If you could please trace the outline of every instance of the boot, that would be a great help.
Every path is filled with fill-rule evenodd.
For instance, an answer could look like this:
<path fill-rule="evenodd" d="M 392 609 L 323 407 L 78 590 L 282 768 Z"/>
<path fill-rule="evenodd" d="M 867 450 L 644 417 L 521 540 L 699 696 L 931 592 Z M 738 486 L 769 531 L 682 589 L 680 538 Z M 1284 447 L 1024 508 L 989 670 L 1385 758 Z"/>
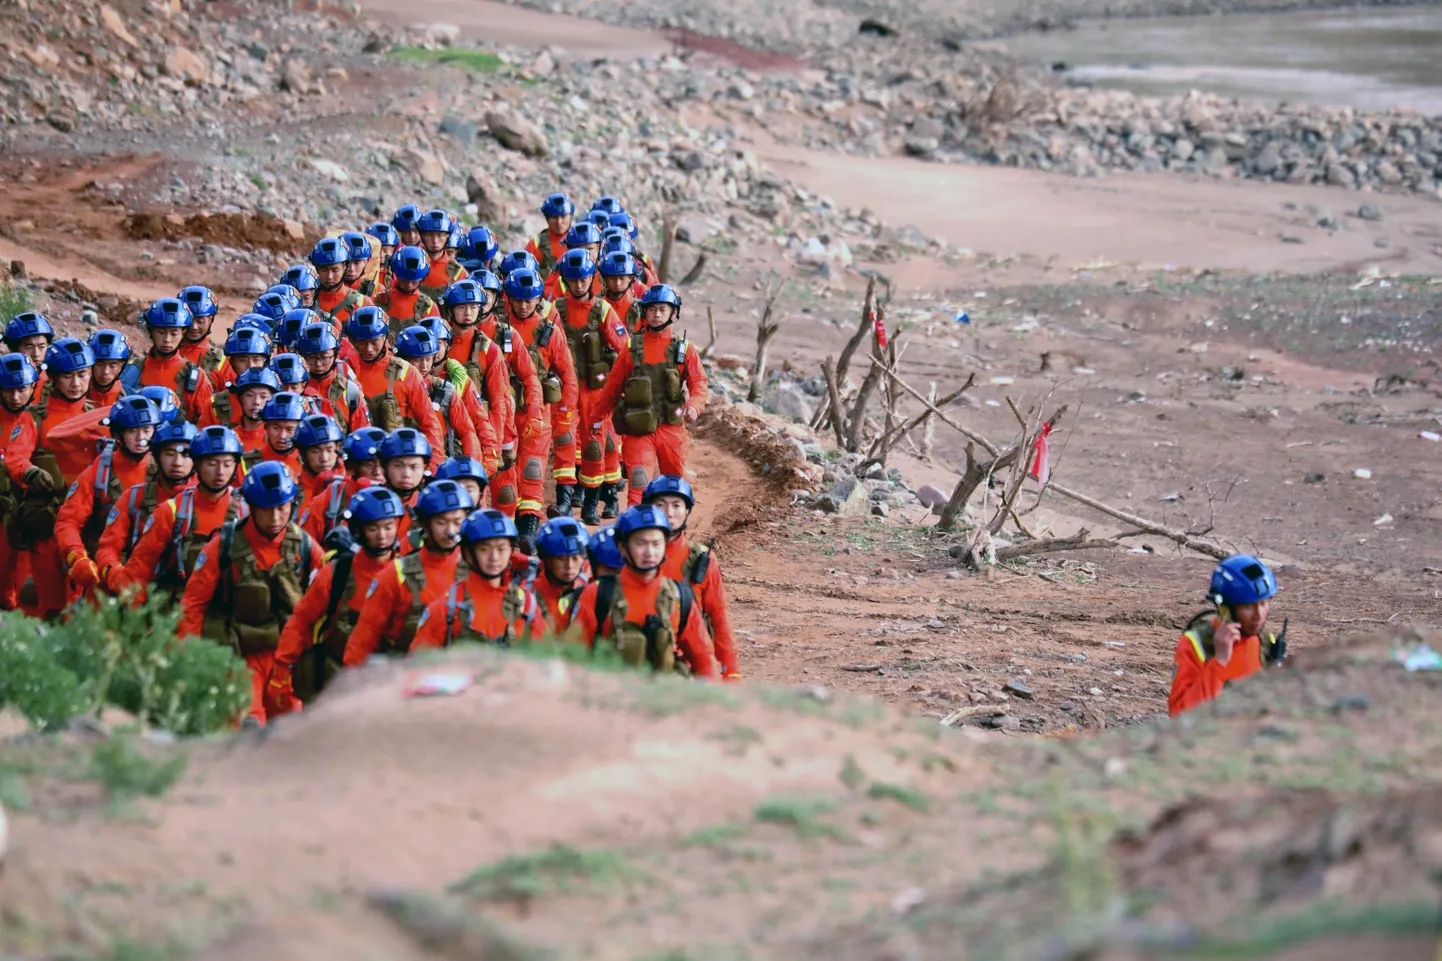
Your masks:
<path fill-rule="evenodd" d="M 615 519 L 618 515 L 618 484 L 610 482 L 602 485 L 600 492 L 600 498 L 602 505 L 601 518 L 606 519 Z"/>
<path fill-rule="evenodd" d="M 598 525 L 601 519 L 597 509 L 598 499 L 601 491 L 599 487 L 584 488 L 581 515 L 582 522 L 587 525 Z"/>
<path fill-rule="evenodd" d="M 518 536 L 517 548 L 521 553 L 534 556 L 536 547 L 536 535 L 540 525 L 540 518 L 534 514 L 526 514 L 517 516 L 516 521 Z"/>
<path fill-rule="evenodd" d="M 572 513 L 574 488 L 574 484 L 557 484 L 555 489 L 556 499 L 555 504 L 548 508 L 548 516 L 552 518 L 568 516 Z"/>

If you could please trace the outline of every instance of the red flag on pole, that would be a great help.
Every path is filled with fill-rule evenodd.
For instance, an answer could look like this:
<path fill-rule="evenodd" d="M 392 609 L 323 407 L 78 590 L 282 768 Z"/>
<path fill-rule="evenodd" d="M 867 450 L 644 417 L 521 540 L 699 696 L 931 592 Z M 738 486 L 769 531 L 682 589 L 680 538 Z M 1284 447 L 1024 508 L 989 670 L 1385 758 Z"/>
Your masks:
<path fill-rule="evenodd" d="M 872 319 L 874 332 L 879 348 L 886 349 L 888 341 L 886 328 L 883 320 L 881 314 L 873 309 L 872 314 Z"/>
<path fill-rule="evenodd" d="M 1049 476 L 1048 437 L 1052 429 L 1051 424 L 1044 424 L 1041 432 L 1036 440 L 1031 475 L 1044 485 L 1048 482 Z"/>

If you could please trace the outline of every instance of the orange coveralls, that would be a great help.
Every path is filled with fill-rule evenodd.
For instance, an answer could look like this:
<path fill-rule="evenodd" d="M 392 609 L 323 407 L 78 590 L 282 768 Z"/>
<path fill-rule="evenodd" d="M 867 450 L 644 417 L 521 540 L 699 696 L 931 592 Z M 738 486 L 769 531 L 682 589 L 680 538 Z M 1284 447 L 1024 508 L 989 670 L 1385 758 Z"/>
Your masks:
<path fill-rule="evenodd" d="M 460 555 L 459 547 L 444 554 L 423 546 L 419 551 L 425 576 L 425 585 L 420 597 L 416 598 L 402 580 L 397 564 L 393 562 L 374 579 L 362 607 L 356 628 L 348 641 L 344 661 L 346 667 L 359 666 L 380 649 L 383 639 L 393 643 L 400 639 L 406 618 L 414 603 L 418 603 L 423 610 L 439 597 L 443 597 L 456 578 Z"/>
<path fill-rule="evenodd" d="M 337 471 L 328 475 L 326 483 L 321 485 L 314 497 L 308 497 L 298 520 L 301 527 L 318 543 L 322 543 L 333 527 L 343 521 L 341 516 L 353 496 L 361 490 L 374 485 L 371 479 L 351 476 Z"/>
<path fill-rule="evenodd" d="M 690 616 L 686 624 L 680 624 L 681 613 L 678 605 L 672 614 L 671 625 L 681 655 L 696 676 L 716 680 L 719 676 L 711 639 L 708 635 L 699 604 L 691 607 Z M 626 621 L 642 626 L 647 617 L 657 613 L 656 600 L 663 577 L 657 574 L 646 580 L 636 572 L 626 567 L 618 576 L 619 582 L 616 589 L 623 593 L 628 605 Z M 595 609 L 598 584 L 592 581 L 582 592 L 572 613 L 572 630 L 575 637 L 589 647 L 594 646 L 598 633 L 603 639 L 611 633 L 610 613 L 603 612 L 599 629 Z"/>
<path fill-rule="evenodd" d="M 515 460 L 517 443 L 517 429 L 508 369 L 499 347 L 485 336 L 486 349 L 479 351 L 478 328 L 473 326 L 454 328 L 448 358 L 464 365 L 475 364 L 481 371 L 482 389 L 478 389 L 474 379 L 469 379 L 469 389 L 465 392 L 467 408 L 475 422 L 478 408 L 490 422 L 497 444 L 497 463 L 493 471 L 488 462 L 490 505 L 514 516 L 517 501 Z M 534 385 L 535 399 L 539 405 L 540 391 L 538 382 Z M 512 463 L 503 469 L 499 464 L 508 458 Z"/>
<path fill-rule="evenodd" d="M 459 605 L 469 600 L 472 608 L 472 616 L 468 627 L 488 637 L 497 637 L 505 632 L 507 625 L 502 613 L 502 605 L 509 586 L 504 578 L 494 584 L 473 571 L 461 585 L 457 599 Z M 438 598 L 429 603 L 423 614 L 411 647 L 412 652 L 424 648 L 438 648 L 448 646 L 447 625 L 450 584 Z M 534 630 L 540 609 L 535 596 L 527 591 L 523 613 L 511 625 L 517 637 L 524 637 Z M 457 611 L 455 627 L 456 641 L 461 634 L 461 612 Z"/>
<path fill-rule="evenodd" d="M 143 590 L 151 583 L 157 566 L 172 551 L 172 538 L 175 531 L 178 492 L 176 497 L 162 503 L 147 522 L 143 532 L 130 558 L 121 569 L 111 569 L 109 588 L 116 593 L 131 585 L 137 585 Z M 219 495 L 213 495 L 197 484 L 194 488 L 194 513 L 191 529 L 196 535 L 208 538 L 216 532 L 225 521 L 233 497 L 239 497 L 234 487 L 229 487 Z"/>
<path fill-rule="evenodd" d="M 558 325 L 547 343 L 536 348 L 546 372 L 553 372 L 560 377 L 562 384 L 560 403 L 548 405 L 553 454 L 552 475 L 557 484 L 575 484 L 577 476 L 576 426 L 577 422 L 578 384 L 573 359 L 563 331 L 559 327 L 562 321 L 557 311 L 544 301 L 532 316 L 524 320 L 519 319 L 508 309 L 507 321 L 528 348 L 533 346 L 540 328 L 549 321 Z"/>
<path fill-rule="evenodd" d="M 67 596 L 72 603 L 77 597 L 90 595 L 100 583 L 100 572 L 94 558 L 90 558 L 82 539 L 83 529 L 98 511 L 104 519 L 112 512 L 109 489 L 100 491 L 101 500 L 97 500 L 96 481 L 100 466 L 100 457 L 77 477 L 58 513 L 55 528 L 55 538 L 63 565 L 67 572 L 75 569 L 77 562 L 90 561 L 94 581 L 82 573 L 82 581 L 70 580 Z M 117 443 L 111 454 L 110 468 L 113 481 L 107 488 L 117 481 L 122 492 L 144 483 L 152 459 L 149 451 L 137 458 L 129 454 Z"/>
<path fill-rule="evenodd" d="M 740 680 L 739 660 L 719 563 L 713 551 L 708 551 L 709 561 L 705 576 L 699 584 L 693 582 L 692 587 L 703 614 L 708 620 L 715 654 L 725 678 L 729 680 Z M 683 580 L 683 567 L 690 553 L 690 545 L 684 532 L 667 544 L 666 554 L 661 571 L 664 576 L 677 580 Z"/>
<path fill-rule="evenodd" d="M 333 328 L 338 336 L 344 324 L 356 310 L 366 306 L 375 306 L 371 298 L 354 290 L 346 284 L 342 284 L 334 291 L 318 290 L 316 300 L 316 310 L 324 316 L 330 317 Z M 338 309 L 352 293 L 356 294 L 357 300 L 343 309 Z"/>
<path fill-rule="evenodd" d="M 330 416 L 348 433 L 371 425 L 369 413 L 364 401 L 366 397 L 357 382 L 356 386 L 360 402 L 352 406 L 346 399 L 348 391 L 341 394 L 339 398 L 332 401 L 329 395 L 336 378 L 342 378 L 341 384 L 355 380 L 350 366 L 346 361 L 339 360 L 328 374 L 320 378 L 311 377 L 304 387 L 303 396 L 315 399 L 320 412 Z"/>
<path fill-rule="evenodd" d="M 130 556 L 133 542 L 138 542 L 150 514 L 140 512 L 145 484 L 130 486 L 113 507 L 99 542 L 94 560 L 100 571 L 103 584 L 110 584 L 109 571 L 122 568 Z M 194 475 L 177 485 L 172 485 L 161 476 L 156 479 L 156 508 L 175 497 L 184 489 L 195 485 Z"/>
<path fill-rule="evenodd" d="M 411 326 L 430 316 L 439 316 L 438 306 L 430 297 L 418 290 L 407 294 L 391 288 L 380 292 L 375 299 L 375 304 L 384 310 L 391 320 L 390 326 L 392 338 L 406 327 Z"/>
<path fill-rule="evenodd" d="M 578 367 L 578 442 L 580 465 L 578 479 L 582 487 L 594 488 L 603 483 L 616 483 L 620 481 L 620 441 L 610 417 L 610 411 L 598 409 L 597 400 L 601 393 L 601 388 L 592 389 Z M 606 300 L 602 299 L 605 309 L 599 324 L 599 332 L 607 347 L 619 354 L 628 348 L 628 333 L 621 318 Z M 577 329 L 585 328 L 594 304 L 598 302 L 594 295 L 586 299 L 576 299 L 568 293 L 557 306 L 568 328 Z"/>
<path fill-rule="evenodd" d="M 533 237 L 527 242 L 525 250 L 535 257 L 541 268 L 541 274 L 546 274 L 567 251 L 565 242 L 566 232 L 559 235 L 554 234 L 547 228 L 540 235 Z M 545 251 L 541 245 L 543 240 L 545 244 Z"/>
<path fill-rule="evenodd" d="M 437 467 L 445 459 L 443 428 L 430 399 L 426 380 L 412 366 L 396 357 L 387 348 L 373 363 L 357 358 L 353 368 L 357 380 L 367 398 L 375 398 L 385 393 L 388 387 L 386 371 L 393 359 L 402 364 L 402 370 L 393 387 L 401 418 L 414 423 L 431 444 L 433 456 L 431 467 Z"/>
<path fill-rule="evenodd" d="M 187 420 L 198 425 L 202 416 L 210 410 L 213 391 L 210 375 L 202 370 L 194 392 L 182 390 L 177 381 L 183 369 L 191 363 L 178 352 L 170 357 L 160 358 L 148 353 L 142 363 L 138 386 L 165 386 L 176 392 Z"/>
<path fill-rule="evenodd" d="M 513 374 L 520 383 L 525 411 L 520 410 L 512 391 L 511 411 L 516 437 L 516 462 L 510 469 L 500 472 L 496 480 L 496 507 L 510 514 L 528 514 L 544 517 L 542 504 L 546 453 L 551 444 L 550 426 L 537 371 L 519 332 L 511 331 L 512 348 L 508 353 L 500 342 L 493 344 L 506 363 L 507 391 L 511 390 L 509 379 Z M 498 328 L 495 318 L 489 318 L 480 324 L 481 331 L 494 342 L 497 338 Z M 515 492 L 517 499 L 513 502 L 507 502 L 507 486 Z"/>
<path fill-rule="evenodd" d="M 1178 640 L 1174 656 L 1174 673 L 1168 700 L 1170 716 L 1176 716 L 1217 697 L 1227 682 L 1242 679 L 1263 669 L 1261 639 L 1256 635 L 1244 636 L 1235 643 L 1230 660 L 1224 665 L 1213 657 L 1208 657 L 1201 644 L 1185 632 Z"/>

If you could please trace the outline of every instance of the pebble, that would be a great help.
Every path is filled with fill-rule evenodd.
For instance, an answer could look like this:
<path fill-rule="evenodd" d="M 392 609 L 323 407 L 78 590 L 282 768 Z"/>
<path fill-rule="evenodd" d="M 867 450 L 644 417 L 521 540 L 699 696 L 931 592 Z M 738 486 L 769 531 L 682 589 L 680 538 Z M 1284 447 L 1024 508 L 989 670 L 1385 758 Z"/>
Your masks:
<path fill-rule="evenodd" d="M 1354 469 L 1353 475 L 1356 479 L 1363 480 L 1368 480 L 1372 478 L 1373 474 L 1369 469 L 1363 468 Z"/>
<path fill-rule="evenodd" d="M 1010 681 L 1003 685 L 1002 691 L 1020 698 L 1028 700 L 1035 700 L 1035 695 L 1034 690 L 1022 682 L 1016 681 Z"/>

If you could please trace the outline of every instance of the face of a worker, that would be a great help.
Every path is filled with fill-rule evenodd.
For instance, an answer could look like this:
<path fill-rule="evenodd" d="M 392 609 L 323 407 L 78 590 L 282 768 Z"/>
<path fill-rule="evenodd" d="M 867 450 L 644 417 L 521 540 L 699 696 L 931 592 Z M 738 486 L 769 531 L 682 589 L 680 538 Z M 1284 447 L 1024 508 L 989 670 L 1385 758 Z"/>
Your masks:
<path fill-rule="evenodd" d="M 196 469 L 199 482 L 212 492 L 219 492 L 230 485 L 235 473 L 237 464 L 236 458 L 230 454 L 221 454 L 202 458 L 196 462 Z"/>
<path fill-rule="evenodd" d="M 292 504 L 288 503 L 277 507 L 251 507 L 251 521 L 261 533 L 270 538 L 278 536 L 285 528 L 289 522 L 292 512 Z"/>
<path fill-rule="evenodd" d="M 419 488 L 424 478 L 426 466 L 426 460 L 419 456 L 394 457 L 383 465 L 384 475 L 388 486 L 399 493 L 406 494 Z"/>
<path fill-rule="evenodd" d="M 549 557 L 545 559 L 546 568 L 549 574 L 558 584 L 571 584 L 580 574 L 584 559 L 581 555 L 567 555 L 565 556 Z"/>
<path fill-rule="evenodd" d="M 379 461 L 375 459 L 349 461 L 348 466 L 352 476 L 369 480 L 375 483 L 382 484 L 386 482 L 385 474 Z"/>
<path fill-rule="evenodd" d="M 91 368 L 87 367 L 78 370 L 65 372 L 57 374 L 51 380 L 54 392 L 71 401 L 79 400 L 88 392 L 92 373 Z"/>
<path fill-rule="evenodd" d="M 155 351 L 158 355 L 167 357 L 173 354 L 178 350 L 185 335 L 185 328 L 175 327 L 149 327 L 149 334 Z"/>
<path fill-rule="evenodd" d="M 102 389 L 108 389 L 119 376 L 123 369 L 125 362 L 120 360 L 97 360 L 92 369 L 92 384 Z"/>
<path fill-rule="evenodd" d="M 645 529 L 632 534 L 622 547 L 627 559 L 633 567 L 640 571 L 649 571 L 658 568 L 664 560 L 666 544 L 666 532 L 656 529 Z"/>
<path fill-rule="evenodd" d="M 132 454 L 138 457 L 149 451 L 151 437 L 155 430 L 154 426 L 148 425 L 142 427 L 126 429 L 121 432 L 120 437 L 121 445 Z"/>
<path fill-rule="evenodd" d="M 242 391 L 239 398 L 242 414 L 245 419 L 253 423 L 260 420 L 262 411 L 268 401 L 274 396 L 274 392 L 264 387 L 253 387 Z"/>
<path fill-rule="evenodd" d="M 320 474 L 334 469 L 339 459 L 339 445 L 332 440 L 306 448 L 301 453 L 302 461 L 307 469 L 314 474 Z"/>
<path fill-rule="evenodd" d="M 195 467 L 187 445 L 179 444 L 166 444 L 157 450 L 155 456 L 159 466 L 160 473 L 168 480 L 172 482 L 182 481 L 189 477 Z"/>
<path fill-rule="evenodd" d="M 300 421 L 292 420 L 267 420 L 264 426 L 265 435 L 268 443 L 277 451 L 288 451 L 294 447 L 294 437 Z"/>
<path fill-rule="evenodd" d="M 361 359 L 369 364 L 378 360 L 386 350 L 387 344 L 385 338 L 375 338 L 370 340 L 360 341 L 353 341 L 353 345 Z"/>
<path fill-rule="evenodd" d="M 370 553 L 378 555 L 384 553 L 393 547 L 397 541 L 398 518 L 384 518 L 379 520 L 366 523 L 362 528 L 362 541 Z"/>
<path fill-rule="evenodd" d="M 671 527 L 672 536 L 678 536 L 690 513 L 690 508 L 682 497 L 668 494 L 655 497 L 652 502 L 657 507 L 661 509 Z"/>
<path fill-rule="evenodd" d="M 466 512 L 462 510 L 440 512 L 427 519 L 425 526 L 427 537 L 435 547 L 443 551 L 450 551 L 459 544 L 459 536 Z"/>
<path fill-rule="evenodd" d="M 475 568 L 482 576 L 493 579 L 504 575 L 509 568 L 514 548 L 512 541 L 508 538 L 490 538 L 478 542 L 470 546 L 471 561 Z"/>
<path fill-rule="evenodd" d="M 1256 603 L 1240 605 L 1234 609 L 1233 614 L 1244 636 L 1259 635 L 1266 623 L 1269 610 L 1269 600 L 1262 600 Z"/>

